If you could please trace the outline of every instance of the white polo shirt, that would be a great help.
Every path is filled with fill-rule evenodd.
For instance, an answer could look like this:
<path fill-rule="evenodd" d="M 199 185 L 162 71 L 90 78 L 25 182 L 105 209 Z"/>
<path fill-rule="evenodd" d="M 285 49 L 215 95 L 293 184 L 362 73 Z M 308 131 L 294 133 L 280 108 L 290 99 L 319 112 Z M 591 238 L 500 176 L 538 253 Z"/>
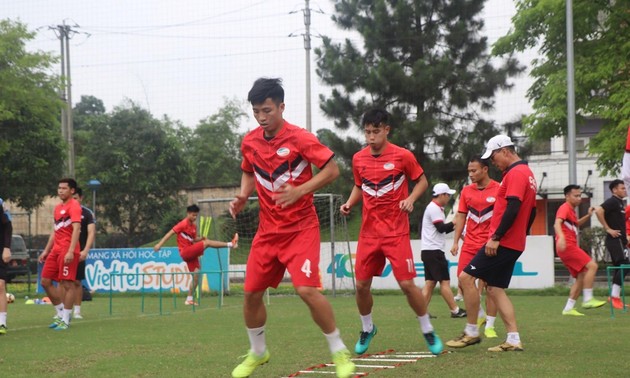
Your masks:
<path fill-rule="evenodd" d="M 443 207 L 432 201 L 427 206 L 423 215 L 421 236 L 422 250 L 443 250 L 445 245 L 445 234 L 439 232 L 435 226 L 435 223 L 441 222 L 445 223 L 445 216 Z"/>

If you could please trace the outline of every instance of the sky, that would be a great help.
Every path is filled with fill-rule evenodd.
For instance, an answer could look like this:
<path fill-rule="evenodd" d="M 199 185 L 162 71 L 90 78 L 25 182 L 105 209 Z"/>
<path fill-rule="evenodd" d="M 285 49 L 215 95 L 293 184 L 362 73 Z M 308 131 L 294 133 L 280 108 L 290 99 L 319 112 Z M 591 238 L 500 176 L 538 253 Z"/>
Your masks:
<path fill-rule="evenodd" d="M 75 33 L 70 42 L 70 54 L 73 104 L 77 103 L 84 94 L 102 99 L 108 111 L 129 99 L 149 110 L 156 118 L 166 115 L 192 128 L 201 120 L 217 112 L 228 98 L 242 101 L 247 112 L 249 107 L 245 100 L 252 83 L 259 77 L 281 77 L 284 83 L 286 108 L 284 116 L 290 123 L 306 126 L 306 56 L 303 39 L 305 29 L 302 11 L 305 6 L 305 0 L 187 0 L 183 1 L 161 0 L 111 0 L 98 2 L 81 0 L 0 0 L 1 17 L 19 20 L 37 32 L 36 38 L 26 47 L 30 50 L 42 50 L 59 54 L 60 43 L 54 30 L 59 24 L 71 25 Z M 333 12 L 333 2 L 329 0 L 311 0 L 311 28 L 313 49 L 321 45 L 321 34 L 331 37 L 339 43 L 348 37 L 359 44 L 356 34 L 338 29 L 330 19 Z M 532 80 L 525 76 L 514 80 L 515 88 L 509 92 L 500 92 L 496 99 L 496 110 L 489 116 L 500 123 L 514 120 L 521 114 L 530 112 L 531 108 L 524 94 Z M 486 24 L 485 33 L 491 43 L 507 33 L 515 10 L 513 2 L 508 0 L 488 0 L 483 17 Z M 315 72 L 315 54 L 311 49 L 312 117 L 313 132 L 321 128 L 333 128 L 333 123 L 321 113 L 318 102 L 319 94 L 329 94 L 331 89 L 320 82 Z M 534 56 L 531 52 L 519 56 L 523 64 L 528 64 Z M 242 131 L 256 127 L 251 116 L 242 126 Z"/>

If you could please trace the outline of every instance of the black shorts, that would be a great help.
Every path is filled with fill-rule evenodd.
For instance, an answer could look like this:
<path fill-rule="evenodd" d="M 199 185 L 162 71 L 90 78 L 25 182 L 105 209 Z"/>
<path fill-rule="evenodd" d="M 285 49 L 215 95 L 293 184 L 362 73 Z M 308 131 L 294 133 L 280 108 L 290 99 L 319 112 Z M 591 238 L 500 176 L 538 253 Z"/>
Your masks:
<path fill-rule="evenodd" d="M 86 264 L 85 259 L 84 261 L 80 261 L 77 268 L 76 276 L 75 280 L 78 281 L 84 280 L 86 276 L 85 275 Z"/>
<path fill-rule="evenodd" d="M 0 257 L 0 280 L 4 280 L 6 283 L 6 281 L 8 277 L 8 264 L 6 264 Z M 1 255 L 1 251 L 0 253 Z"/>
<path fill-rule="evenodd" d="M 450 281 L 450 277 L 448 267 L 448 262 L 443 251 L 439 250 L 421 250 L 421 258 L 423 262 L 424 266 L 425 280 L 436 281 Z"/>
<path fill-rule="evenodd" d="M 499 245 L 496 256 L 487 256 L 485 253 L 485 244 L 477 253 L 463 271 L 472 276 L 486 281 L 488 285 L 505 289 L 508 288 L 512 277 L 515 264 L 518 259 L 521 255 L 521 251 L 510 249 Z"/>

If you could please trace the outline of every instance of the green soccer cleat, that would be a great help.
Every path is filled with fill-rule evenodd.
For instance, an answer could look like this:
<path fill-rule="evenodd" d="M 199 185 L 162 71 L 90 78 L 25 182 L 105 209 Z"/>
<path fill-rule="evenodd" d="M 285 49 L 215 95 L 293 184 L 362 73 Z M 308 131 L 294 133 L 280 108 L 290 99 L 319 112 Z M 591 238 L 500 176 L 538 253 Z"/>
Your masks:
<path fill-rule="evenodd" d="M 486 338 L 497 338 L 498 336 L 494 327 L 486 327 L 484 331 L 484 334 Z"/>
<path fill-rule="evenodd" d="M 427 343 L 428 347 L 432 354 L 437 355 L 439 355 L 443 350 L 443 344 L 440 338 L 436 335 L 434 331 L 427 333 L 423 335 Z"/>
<path fill-rule="evenodd" d="M 7 333 L 7 329 L 6 325 L 2 324 L 4 325 L 0 325 L 0 335 L 3 335 Z"/>
<path fill-rule="evenodd" d="M 377 333 L 377 328 L 374 324 L 373 326 L 373 330 L 370 332 L 360 332 L 360 337 L 355 346 L 355 353 L 360 355 L 365 353 L 369 347 L 370 343 L 372 339 Z"/>
<path fill-rule="evenodd" d="M 487 316 L 485 315 L 483 316 L 479 316 L 477 320 L 477 324 L 478 328 L 481 328 L 485 323 L 486 325 Z"/>
<path fill-rule="evenodd" d="M 63 321 L 62 321 L 52 330 L 57 331 L 67 330 L 69 327 L 70 326 Z"/>
<path fill-rule="evenodd" d="M 270 354 L 267 349 L 262 356 L 258 356 L 250 350 L 247 355 L 243 356 L 246 359 L 232 371 L 232 378 L 245 378 L 250 376 L 257 367 L 264 364 L 268 362 L 270 358 Z"/>
<path fill-rule="evenodd" d="M 597 308 L 604 306 L 606 303 L 606 301 L 598 300 L 594 298 L 591 299 L 591 300 L 582 303 L 582 308 L 586 309 L 590 309 Z"/>
<path fill-rule="evenodd" d="M 564 311 L 563 310 L 562 315 L 569 316 L 585 316 L 585 315 L 581 313 L 574 309 L 570 309 L 572 310 Z"/>
<path fill-rule="evenodd" d="M 336 376 L 339 378 L 349 378 L 353 377 L 356 369 L 355 364 L 351 361 L 351 357 L 350 352 L 346 349 L 337 352 L 332 355 L 332 359 L 335 366 Z"/>
<path fill-rule="evenodd" d="M 53 318 L 53 322 L 47 327 L 52 329 L 56 328 L 59 324 L 59 323 L 63 322 L 61 317 L 57 316 L 54 316 Z"/>

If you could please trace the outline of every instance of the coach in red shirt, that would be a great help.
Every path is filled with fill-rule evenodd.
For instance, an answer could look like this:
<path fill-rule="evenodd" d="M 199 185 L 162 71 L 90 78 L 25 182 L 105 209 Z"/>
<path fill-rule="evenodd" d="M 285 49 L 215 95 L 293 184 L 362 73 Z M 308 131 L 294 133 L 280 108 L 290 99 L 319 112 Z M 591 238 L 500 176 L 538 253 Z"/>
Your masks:
<path fill-rule="evenodd" d="M 515 351 L 523 351 L 517 327 L 514 308 L 505 290 L 509 285 L 515 264 L 525 248 L 527 232 L 535 216 L 536 180 L 526 161 L 520 159 L 510 138 L 504 135 L 497 135 L 488 141 L 482 159 L 490 159 L 494 165 L 504 173 L 498 191 L 489 230 L 489 239 L 465 268 L 459 277 L 464 293 L 466 306 L 468 310 L 467 323 L 464 332 L 461 336 L 446 343 L 449 347 L 460 348 L 476 344 L 481 341 L 477 324 L 477 317 L 480 299 L 475 289 L 475 279 L 479 278 L 487 282 L 487 292 L 497 306 L 507 330 L 507 340 L 503 344 L 487 349 L 492 352 Z"/>

